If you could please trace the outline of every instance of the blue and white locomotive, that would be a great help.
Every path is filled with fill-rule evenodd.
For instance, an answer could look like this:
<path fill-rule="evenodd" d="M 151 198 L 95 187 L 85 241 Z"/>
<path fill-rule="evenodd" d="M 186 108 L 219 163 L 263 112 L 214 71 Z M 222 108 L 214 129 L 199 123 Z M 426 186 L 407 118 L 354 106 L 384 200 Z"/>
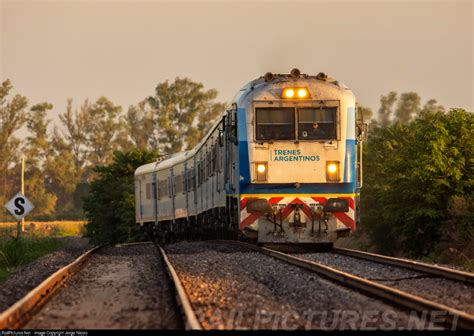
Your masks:
<path fill-rule="evenodd" d="M 187 239 L 198 237 L 246 237 L 260 243 L 331 243 L 355 230 L 358 219 L 360 188 L 362 184 L 361 154 L 365 127 L 362 116 L 358 115 L 356 99 L 351 90 L 341 83 L 321 73 L 315 76 L 303 74 L 296 68 L 289 74 L 267 74 L 249 83 L 238 92 L 229 110 L 223 112 L 207 134 L 198 145 L 189 151 L 178 153 L 167 159 L 139 167 L 135 172 L 136 222 L 155 238 L 181 237 Z"/>

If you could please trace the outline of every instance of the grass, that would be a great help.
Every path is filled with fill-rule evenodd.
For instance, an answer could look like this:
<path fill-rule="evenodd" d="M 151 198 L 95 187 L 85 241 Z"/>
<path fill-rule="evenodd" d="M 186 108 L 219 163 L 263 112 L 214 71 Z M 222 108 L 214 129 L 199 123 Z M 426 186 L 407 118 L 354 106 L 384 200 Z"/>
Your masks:
<path fill-rule="evenodd" d="M 84 232 L 86 221 L 50 221 L 46 222 L 34 221 L 25 221 L 25 225 L 24 229 L 28 235 L 61 237 L 68 236 L 81 236 Z M 16 230 L 17 224 L 16 222 L 0 222 L 0 237 L 2 236 L 1 231 L 5 229 L 12 230 L 10 229 Z"/>
<path fill-rule="evenodd" d="M 82 235 L 86 221 L 64 221 L 42 222 L 29 221 L 25 223 L 25 229 L 20 240 L 16 239 L 17 231 L 16 232 L 17 224 L 13 222 L 0 222 L 0 282 L 6 279 L 10 273 L 14 271 L 17 267 L 28 263 L 61 247 L 63 243 L 57 238 L 68 236 L 78 236 Z"/>

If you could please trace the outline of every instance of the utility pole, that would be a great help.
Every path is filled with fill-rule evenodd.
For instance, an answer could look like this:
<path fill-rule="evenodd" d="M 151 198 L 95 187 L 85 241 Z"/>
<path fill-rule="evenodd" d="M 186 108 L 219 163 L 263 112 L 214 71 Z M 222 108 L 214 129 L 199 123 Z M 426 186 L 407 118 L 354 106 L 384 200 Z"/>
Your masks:
<path fill-rule="evenodd" d="M 26 158 L 22 157 L 21 168 L 21 190 L 5 204 L 5 207 L 17 221 L 17 237 L 18 243 L 21 239 L 22 232 L 24 229 L 24 218 L 35 206 L 28 200 L 24 194 L 24 175 L 25 159 Z"/>
<path fill-rule="evenodd" d="M 24 189 L 24 178 L 25 164 L 25 160 L 24 156 L 22 156 L 21 171 L 21 192 L 23 195 L 25 194 Z M 21 230 L 23 233 L 24 229 L 24 216 L 21 220 Z"/>

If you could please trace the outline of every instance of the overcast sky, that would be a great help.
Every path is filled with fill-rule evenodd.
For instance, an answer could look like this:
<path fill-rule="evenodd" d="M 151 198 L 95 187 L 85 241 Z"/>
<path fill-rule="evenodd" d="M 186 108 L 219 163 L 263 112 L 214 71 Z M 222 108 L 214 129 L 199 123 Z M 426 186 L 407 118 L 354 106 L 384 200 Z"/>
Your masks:
<path fill-rule="evenodd" d="M 0 80 L 11 79 L 17 93 L 25 94 L 32 103 L 48 101 L 55 105 L 53 116 L 64 111 L 67 97 L 72 97 L 77 105 L 87 98 L 94 100 L 103 94 L 125 108 L 152 94 L 157 83 L 180 76 L 186 76 L 220 92 L 219 99 L 228 102 L 245 83 L 267 72 L 288 72 L 295 66 L 305 73 L 314 74 L 323 71 L 348 85 L 355 93 L 361 103 L 374 109 L 378 108 L 380 95 L 391 91 L 417 91 L 424 101 L 433 97 L 446 107 L 459 107 L 474 110 L 473 91 L 473 1 L 315 1 L 222 1 L 206 2 L 194 0 L 189 2 L 177 1 L 18 1 L 0 0 Z"/>

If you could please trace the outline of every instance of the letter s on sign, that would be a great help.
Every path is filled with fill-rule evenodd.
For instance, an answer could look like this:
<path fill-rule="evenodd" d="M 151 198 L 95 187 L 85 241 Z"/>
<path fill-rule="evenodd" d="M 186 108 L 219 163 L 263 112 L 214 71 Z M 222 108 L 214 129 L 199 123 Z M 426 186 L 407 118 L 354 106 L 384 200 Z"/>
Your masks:
<path fill-rule="evenodd" d="M 19 197 L 14 200 L 14 205 L 15 205 L 17 209 L 14 210 L 15 214 L 20 216 L 24 214 L 24 210 L 25 210 L 23 206 L 25 203 L 25 199 L 20 197 Z"/>

